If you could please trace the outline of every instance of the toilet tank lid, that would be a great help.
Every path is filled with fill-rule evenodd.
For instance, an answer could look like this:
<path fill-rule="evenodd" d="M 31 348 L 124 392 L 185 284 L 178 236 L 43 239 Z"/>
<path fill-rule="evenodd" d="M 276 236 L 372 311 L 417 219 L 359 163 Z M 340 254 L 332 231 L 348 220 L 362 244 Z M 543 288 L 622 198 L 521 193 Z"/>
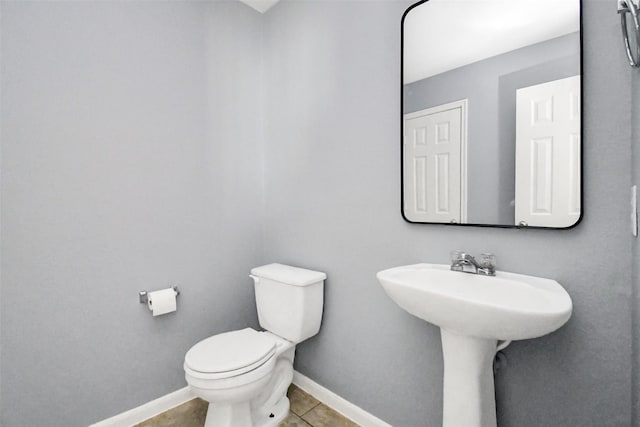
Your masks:
<path fill-rule="evenodd" d="M 258 277 L 269 279 L 296 286 L 306 286 L 323 280 L 327 277 L 325 273 L 301 268 L 275 263 L 264 265 L 265 266 L 256 267 L 251 270 L 251 274 Z"/>

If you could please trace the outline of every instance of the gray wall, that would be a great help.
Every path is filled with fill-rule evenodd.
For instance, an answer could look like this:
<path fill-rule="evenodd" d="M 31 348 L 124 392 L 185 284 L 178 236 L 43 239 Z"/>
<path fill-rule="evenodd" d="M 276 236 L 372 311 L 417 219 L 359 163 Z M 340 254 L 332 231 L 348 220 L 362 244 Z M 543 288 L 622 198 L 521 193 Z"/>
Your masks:
<path fill-rule="evenodd" d="M 637 185 L 640 189 L 640 120 L 637 119 L 640 117 L 640 74 L 635 68 L 632 72 L 632 98 L 631 117 L 635 119 L 632 122 L 632 172 L 631 181 L 632 185 Z M 632 238 L 632 259 L 633 307 L 632 326 L 633 336 L 638 337 L 640 334 L 640 240 L 637 238 Z M 632 374 L 632 387 L 633 417 L 634 425 L 640 425 L 640 347 L 637 337 L 632 342 L 633 365 Z"/>
<path fill-rule="evenodd" d="M 102 3 L 2 3 L 1 151 L 2 255 L 1 341 L 2 426 L 75 426 L 97 421 L 184 386 L 181 367 L 185 349 L 207 335 L 256 323 L 248 267 L 273 260 L 327 271 L 325 318 L 320 334 L 299 346 L 296 369 L 397 427 L 440 426 L 442 360 L 438 330 L 402 311 L 385 296 L 374 275 L 383 268 L 422 261 L 446 262 L 451 248 L 496 252 L 500 269 L 558 279 L 574 298 L 574 317 L 558 332 L 536 340 L 516 342 L 507 349 L 508 365 L 496 377 L 500 426 L 627 426 L 631 424 L 631 262 L 627 220 L 630 142 L 631 73 L 620 48 L 618 17 L 607 0 L 584 0 L 584 90 L 585 219 L 576 229 L 565 231 L 483 229 L 407 224 L 400 216 L 399 66 L 400 18 L 409 1 L 283 2 L 262 17 L 235 3 L 132 2 Z M 137 290 L 167 286 L 177 280 L 183 288 L 178 313 L 153 320 L 136 301 Z M 264 70 L 261 86 L 254 72 L 260 68 L 260 28 L 263 24 Z M 91 306 L 105 297 L 109 304 Z"/>
<path fill-rule="evenodd" d="M 2 426 L 85 426 L 186 386 L 182 366 L 185 351 L 199 339 L 222 331 L 257 324 L 249 268 L 261 262 L 261 181 L 262 177 L 259 82 L 260 48 L 260 15 L 236 2 L 2 2 L 2 176 L 2 334 Z M 138 301 L 138 290 L 163 288 L 177 282 L 181 287 L 177 313 L 154 319 Z"/>
<path fill-rule="evenodd" d="M 299 346 L 296 368 L 338 394 L 398 427 L 441 426 L 442 360 L 438 330 L 402 311 L 385 296 L 374 274 L 384 268 L 423 261 L 446 263 L 450 249 L 463 248 L 475 253 L 487 250 L 496 253 L 500 269 L 558 279 L 571 294 L 575 307 L 572 319 L 560 331 L 539 339 L 516 342 L 506 349 L 509 365 L 496 377 L 499 426 L 629 426 L 631 422 L 631 267 L 627 196 L 630 177 L 630 71 L 621 48 L 619 19 L 610 1 L 584 0 L 584 221 L 575 229 L 563 231 L 483 229 L 407 224 L 400 216 L 400 69 L 400 17 L 410 2 L 305 2 L 285 1 L 265 15 L 265 88 L 269 107 L 266 116 L 266 217 L 265 248 L 270 259 L 321 269 L 327 272 L 325 316 L 320 334 Z"/>
<path fill-rule="evenodd" d="M 479 224 L 501 224 L 514 225 L 515 171 L 515 103 L 516 89 L 580 74 L 580 64 L 579 52 L 580 46 L 579 33 L 573 33 L 489 58 L 405 85 L 403 112 L 408 113 L 463 99 L 468 99 L 468 222 Z"/>

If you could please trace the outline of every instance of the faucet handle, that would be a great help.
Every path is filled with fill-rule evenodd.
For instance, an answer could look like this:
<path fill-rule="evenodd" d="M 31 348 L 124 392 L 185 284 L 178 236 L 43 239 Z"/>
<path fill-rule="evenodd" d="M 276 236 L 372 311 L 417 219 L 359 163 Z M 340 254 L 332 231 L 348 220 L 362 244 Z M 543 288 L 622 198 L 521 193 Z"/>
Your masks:
<path fill-rule="evenodd" d="M 460 250 L 454 250 L 450 252 L 450 261 L 453 263 L 461 259 L 461 258 L 464 253 L 464 251 Z"/>
<path fill-rule="evenodd" d="M 488 253 L 484 253 L 480 254 L 480 261 L 479 263 L 482 268 L 496 269 L 496 258 L 494 254 Z"/>

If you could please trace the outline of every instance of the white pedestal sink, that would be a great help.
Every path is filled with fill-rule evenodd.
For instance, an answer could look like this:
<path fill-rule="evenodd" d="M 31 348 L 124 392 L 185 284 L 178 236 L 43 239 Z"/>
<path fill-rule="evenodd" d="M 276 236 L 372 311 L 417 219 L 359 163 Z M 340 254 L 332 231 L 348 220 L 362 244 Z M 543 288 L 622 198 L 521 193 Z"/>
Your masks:
<path fill-rule="evenodd" d="M 571 316 L 572 306 L 571 298 L 560 284 L 553 280 L 498 271 L 494 277 L 451 271 L 448 265 L 417 264 L 388 269 L 378 273 L 377 277 L 389 297 L 406 311 L 441 328 L 444 365 L 443 394 L 443 427 L 496 427 L 496 421 L 493 372 L 492 365 L 499 342 L 539 337 L 547 334 L 563 326 Z"/>

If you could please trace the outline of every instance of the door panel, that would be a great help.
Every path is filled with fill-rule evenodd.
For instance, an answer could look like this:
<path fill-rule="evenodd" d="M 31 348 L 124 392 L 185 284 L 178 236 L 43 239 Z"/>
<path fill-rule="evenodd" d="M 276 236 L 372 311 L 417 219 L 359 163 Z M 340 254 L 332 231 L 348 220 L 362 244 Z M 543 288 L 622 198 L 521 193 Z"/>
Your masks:
<path fill-rule="evenodd" d="M 466 102 L 461 101 L 406 115 L 404 122 L 404 198 L 405 202 L 404 211 L 408 220 L 419 222 L 461 222 L 464 215 L 462 196 L 465 178 L 462 171 L 464 127 L 466 120 Z"/>
<path fill-rule="evenodd" d="M 580 216 L 580 187 L 580 76 L 575 76 L 517 90 L 516 99 L 516 168 L 515 225 L 567 227 L 577 222 Z"/>

